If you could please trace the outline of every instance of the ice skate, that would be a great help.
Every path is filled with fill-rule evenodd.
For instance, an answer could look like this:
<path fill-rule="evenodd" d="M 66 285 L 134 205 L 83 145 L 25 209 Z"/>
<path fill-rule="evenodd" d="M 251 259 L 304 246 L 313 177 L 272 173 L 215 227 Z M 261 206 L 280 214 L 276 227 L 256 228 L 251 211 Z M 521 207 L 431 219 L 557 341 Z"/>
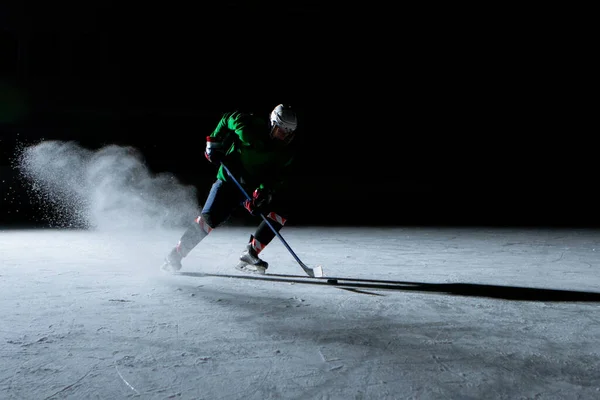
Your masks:
<path fill-rule="evenodd" d="M 235 268 L 243 272 L 258 274 L 265 274 L 268 267 L 268 263 L 258 257 L 258 255 L 256 251 L 252 245 L 252 243 L 248 243 L 245 250 L 242 253 L 239 259 L 239 262 Z"/>
<path fill-rule="evenodd" d="M 178 247 L 174 247 L 171 251 L 165 258 L 164 262 L 161 268 L 163 271 L 173 273 L 178 272 L 182 267 L 181 261 L 183 257 L 180 253 Z"/>

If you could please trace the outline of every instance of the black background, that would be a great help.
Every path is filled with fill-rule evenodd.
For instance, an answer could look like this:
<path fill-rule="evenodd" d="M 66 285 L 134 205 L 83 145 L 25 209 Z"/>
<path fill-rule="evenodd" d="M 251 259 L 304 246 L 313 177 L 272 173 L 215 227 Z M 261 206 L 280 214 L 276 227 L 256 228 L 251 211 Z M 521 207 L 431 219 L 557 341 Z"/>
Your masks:
<path fill-rule="evenodd" d="M 111 143 L 138 147 L 154 172 L 169 171 L 186 183 L 197 185 L 201 203 L 215 177 L 215 168 L 203 159 L 204 137 L 212 131 L 222 112 L 240 108 L 266 114 L 280 101 L 294 104 L 301 116 L 298 140 L 301 152 L 295 182 L 299 194 L 295 201 L 295 224 L 408 225 L 520 225 L 595 226 L 598 222 L 593 135 L 578 126 L 582 119 L 572 113 L 575 99 L 567 93 L 573 82 L 564 78 L 573 56 L 560 38 L 560 20 L 543 26 L 530 10 L 452 9 L 406 7 L 389 8 L 292 2 L 264 3 L 223 2 L 213 5 L 180 2 L 125 4 L 110 1 L 36 3 L 24 2 L 7 3 L 1 8 L 2 96 L 0 166 L 2 173 L 2 224 L 20 225 L 40 222 L 11 165 L 16 146 L 46 139 L 75 140 L 83 146 L 97 148 Z"/>

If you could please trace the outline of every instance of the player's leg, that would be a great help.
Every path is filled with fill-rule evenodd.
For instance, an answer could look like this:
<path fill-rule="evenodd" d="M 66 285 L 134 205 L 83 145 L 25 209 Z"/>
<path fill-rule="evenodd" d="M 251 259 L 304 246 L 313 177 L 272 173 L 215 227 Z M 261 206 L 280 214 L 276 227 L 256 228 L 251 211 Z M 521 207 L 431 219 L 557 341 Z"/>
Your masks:
<path fill-rule="evenodd" d="M 194 248 L 214 229 L 220 225 L 229 218 L 233 209 L 238 206 L 240 199 L 240 194 L 238 189 L 231 184 L 218 180 L 212 185 L 200 215 L 198 216 L 184 233 L 177 244 L 168 254 L 162 269 L 173 272 L 180 270 L 182 266 L 181 262 L 190 252 Z"/>
<path fill-rule="evenodd" d="M 258 256 L 274 238 L 275 234 L 265 221 L 263 220 L 258 226 L 255 232 L 251 235 L 249 241 L 240 256 L 238 264 L 236 268 L 242 271 L 262 274 L 266 273 L 269 264 Z M 269 212 L 264 214 L 275 231 L 279 232 L 287 220 L 275 212 Z"/>

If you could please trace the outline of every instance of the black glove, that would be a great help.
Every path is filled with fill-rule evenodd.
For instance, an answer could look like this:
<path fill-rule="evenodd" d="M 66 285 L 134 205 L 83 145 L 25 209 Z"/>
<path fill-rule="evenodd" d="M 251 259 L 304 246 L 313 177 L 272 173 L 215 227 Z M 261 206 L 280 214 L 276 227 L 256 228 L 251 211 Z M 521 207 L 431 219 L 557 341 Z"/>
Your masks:
<path fill-rule="evenodd" d="M 264 188 L 257 188 L 253 193 L 252 198 L 244 201 L 244 207 L 253 215 L 257 215 L 266 211 L 266 207 L 271 203 L 272 199 L 272 192 Z"/>
<path fill-rule="evenodd" d="M 211 163 L 219 166 L 224 159 L 226 150 L 223 142 L 214 137 L 208 136 L 206 138 L 206 143 L 205 158 Z"/>

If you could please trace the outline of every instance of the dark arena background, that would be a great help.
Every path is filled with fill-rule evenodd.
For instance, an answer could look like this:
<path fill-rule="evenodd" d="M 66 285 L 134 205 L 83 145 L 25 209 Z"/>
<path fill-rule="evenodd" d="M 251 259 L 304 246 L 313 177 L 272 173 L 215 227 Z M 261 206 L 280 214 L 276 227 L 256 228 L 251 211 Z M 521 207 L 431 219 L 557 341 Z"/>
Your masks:
<path fill-rule="evenodd" d="M 192 9 L 176 2 L 167 7 L 136 7 L 107 2 L 63 2 L 48 4 L 8 3 L 2 6 L 1 121 L 2 223 L 25 224 L 40 222 L 11 168 L 17 148 L 42 140 L 74 141 L 90 150 L 111 144 L 138 148 L 152 173 L 169 172 L 186 184 L 197 186 L 200 200 L 209 189 L 216 169 L 202 158 L 205 140 L 223 112 L 241 108 L 266 115 L 278 102 L 289 102 L 297 108 L 301 119 L 297 140 L 300 149 L 295 174 L 295 224 L 403 225 L 512 225 L 591 226 L 597 223 L 593 157 L 589 140 L 577 128 L 580 119 L 568 119 L 572 104 L 565 103 L 560 82 L 547 83 L 558 63 L 549 64 L 551 36 L 538 40 L 532 50 L 529 20 L 516 19 L 510 31 L 502 30 L 499 16 L 456 22 L 461 16 L 458 9 L 453 24 L 443 10 L 422 10 L 406 7 L 393 19 L 387 12 L 296 3 L 251 5 L 231 2 Z M 376 19 L 377 28 L 358 28 Z"/>

